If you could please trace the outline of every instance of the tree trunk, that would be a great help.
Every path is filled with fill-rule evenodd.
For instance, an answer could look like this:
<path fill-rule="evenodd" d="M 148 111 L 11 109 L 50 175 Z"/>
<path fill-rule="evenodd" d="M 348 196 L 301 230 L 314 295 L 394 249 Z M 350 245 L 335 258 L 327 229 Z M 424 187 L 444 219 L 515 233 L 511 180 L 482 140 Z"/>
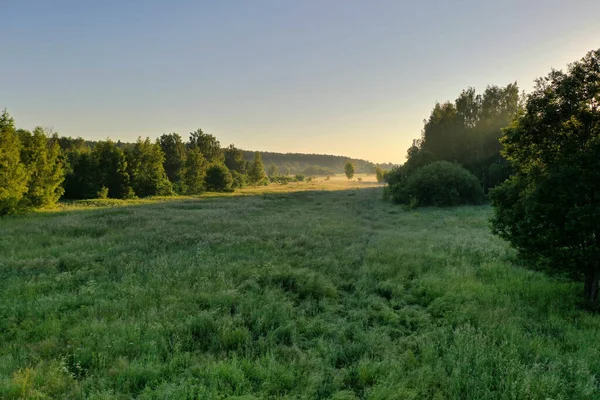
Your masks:
<path fill-rule="evenodd" d="M 588 268 L 585 274 L 584 297 L 587 305 L 593 308 L 597 308 L 597 302 L 600 288 L 599 284 L 600 276 L 600 268 L 596 263 Z"/>

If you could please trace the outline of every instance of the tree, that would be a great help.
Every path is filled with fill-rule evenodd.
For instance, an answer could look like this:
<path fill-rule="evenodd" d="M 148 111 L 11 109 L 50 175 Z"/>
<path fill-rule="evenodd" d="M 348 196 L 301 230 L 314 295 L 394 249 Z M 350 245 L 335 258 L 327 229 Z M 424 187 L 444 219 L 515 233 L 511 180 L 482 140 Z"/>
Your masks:
<path fill-rule="evenodd" d="M 491 192 L 494 211 L 492 222 L 493 232 L 506 239 L 519 251 L 520 255 L 553 270 L 567 273 L 584 280 L 584 300 L 594 307 L 598 301 L 600 270 L 600 49 L 589 53 L 582 59 L 569 65 L 567 72 L 553 70 L 546 78 L 537 79 L 534 91 L 527 96 L 525 105 L 509 128 L 505 130 L 501 140 L 504 147 L 504 156 L 511 162 L 515 172 L 512 177 Z"/>
<path fill-rule="evenodd" d="M 152 143 L 148 137 L 144 141 L 140 137 L 133 148 L 126 150 L 127 160 L 127 170 L 129 174 L 132 187 L 136 195 L 141 196 L 164 195 L 172 195 L 173 191 L 171 183 L 168 179 L 163 165 L 165 158 L 164 154 L 158 142 Z"/>
<path fill-rule="evenodd" d="M 510 171 L 508 164 L 501 155 L 499 140 L 503 128 L 509 125 L 518 110 L 519 96 L 517 84 L 513 83 L 504 87 L 488 86 L 482 95 L 477 95 L 474 88 L 463 90 L 454 102 L 436 103 L 428 119 L 424 121 L 424 126 L 421 138 L 415 141 L 409 150 L 404 172 L 409 175 L 418 169 L 436 160 L 442 160 L 458 163 L 477 176 L 486 190 L 507 178 Z"/>
<path fill-rule="evenodd" d="M 164 134 L 157 140 L 164 154 L 164 159 L 163 166 L 166 174 L 170 182 L 172 182 L 175 191 L 179 193 L 184 193 L 185 189 L 182 185 L 185 165 L 186 153 L 185 145 L 182 140 L 181 136 L 176 133 L 169 134 Z"/>
<path fill-rule="evenodd" d="M 97 188 L 107 187 L 109 198 L 128 198 L 135 195 L 130 185 L 130 177 L 127 171 L 127 162 L 123 151 L 119 148 L 111 140 L 101 141 L 96 143 L 92 151 L 92 155 L 96 169 L 95 179 Z"/>
<path fill-rule="evenodd" d="M 217 192 L 225 192 L 232 191 L 233 178 L 230 172 L 225 165 L 221 164 L 213 164 L 207 169 L 205 181 L 207 190 Z"/>
<path fill-rule="evenodd" d="M 221 148 L 220 143 L 215 136 L 204 133 L 201 128 L 195 131 L 190 133 L 188 148 L 198 148 L 208 163 L 219 163 L 223 161 L 223 152 Z"/>
<path fill-rule="evenodd" d="M 255 152 L 253 161 L 250 165 L 248 172 L 248 176 L 250 183 L 254 184 L 258 184 L 262 182 L 266 177 L 265 171 L 260 152 Z"/>
<path fill-rule="evenodd" d="M 349 180 L 353 178 L 355 172 L 355 168 L 353 164 L 352 163 L 348 161 L 345 165 L 344 168 L 345 174 L 347 178 Z"/>
<path fill-rule="evenodd" d="M 277 166 L 273 163 L 271 163 L 268 168 L 267 171 L 267 176 L 271 177 L 279 174 L 279 171 Z"/>
<path fill-rule="evenodd" d="M 70 199 L 88 199 L 95 198 L 101 188 L 98 185 L 98 178 L 97 174 L 98 168 L 96 159 L 92 154 L 91 150 L 87 146 L 82 148 L 72 148 L 65 153 L 66 165 L 66 174 L 64 184 L 64 197 Z"/>
<path fill-rule="evenodd" d="M 53 140 L 49 138 L 41 127 L 36 127 L 32 133 L 28 131 L 22 130 L 18 131 L 23 145 L 21 156 L 22 161 L 26 167 L 30 178 L 28 182 L 28 190 L 25 197 L 29 206 L 38 207 L 53 206 L 63 194 L 64 190 L 63 184 L 65 172 L 60 156 L 60 147 L 57 139 Z"/>
<path fill-rule="evenodd" d="M 382 169 L 381 167 L 377 166 L 375 171 L 376 175 L 377 182 L 379 183 L 383 183 L 385 178 L 385 175 L 388 171 Z"/>
<path fill-rule="evenodd" d="M 23 197 L 27 191 L 27 183 L 28 177 L 26 169 L 21 160 L 20 154 L 21 148 L 21 144 L 14 128 L 14 121 L 5 109 L 0 116 L 0 216 L 12 213 L 19 211 Z"/>
<path fill-rule="evenodd" d="M 206 160 L 201 152 L 198 148 L 193 148 L 188 151 L 184 175 L 184 181 L 186 189 L 186 194 L 201 194 L 204 190 L 204 182 L 206 174 L 207 164 Z"/>
<path fill-rule="evenodd" d="M 248 162 L 244 158 L 244 153 L 242 150 L 238 149 L 231 143 L 224 151 L 224 163 L 230 171 L 234 171 L 242 175 L 246 171 Z"/>

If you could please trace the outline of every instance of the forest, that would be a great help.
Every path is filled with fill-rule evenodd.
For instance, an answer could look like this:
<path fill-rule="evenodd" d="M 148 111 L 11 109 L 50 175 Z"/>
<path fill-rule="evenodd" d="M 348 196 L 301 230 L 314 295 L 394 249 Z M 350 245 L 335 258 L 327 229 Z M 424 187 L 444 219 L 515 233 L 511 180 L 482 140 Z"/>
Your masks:
<path fill-rule="evenodd" d="M 68 200 L 102 198 L 123 199 L 152 196 L 196 195 L 206 191 L 230 191 L 250 185 L 264 185 L 270 182 L 284 183 L 316 176 L 330 176 L 343 172 L 345 163 L 351 162 L 359 173 L 374 173 L 379 166 L 367 161 L 340 156 L 243 151 L 233 145 L 223 148 L 216 137 L 199 129 L 191 133 L 186 141 L 177 133 L 164 134 L 154 141 L 140 138 L 134 143 L 108 140 L 96 141 L 61 136 L 41 127 L 36 127 L 32 132 L 17 128 L 13 119 L 5 108 L 0 117 L 0 159 L 4 166 L 0 172 L 1 193 L 0 198 L 0 215 L 21 212 L 29 209 L 53 206 L 59 199 Z M 393 164 L 381 164 L 386 168 Z"/>

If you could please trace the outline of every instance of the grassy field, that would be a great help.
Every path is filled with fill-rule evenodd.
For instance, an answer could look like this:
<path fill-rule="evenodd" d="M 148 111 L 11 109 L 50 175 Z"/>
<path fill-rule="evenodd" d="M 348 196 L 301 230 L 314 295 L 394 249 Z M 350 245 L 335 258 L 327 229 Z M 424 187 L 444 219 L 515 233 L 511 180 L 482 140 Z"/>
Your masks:
<path fill-rule="evenodd" d="M 490 207 L 408 210 L 381 201 L 381 188 L 371 182 L 320 181 L 258 188 L 227 195 L 136 201 L 126 207 L 94 208 L 122 203 L 76 203 L 59 210 L 0 220 L 0 399 L 59 399 L 265 399 L 600 399 L 600 317 L 578 308 L 581 286 L 520 268 L 507 244 L 489 233 Z"/>

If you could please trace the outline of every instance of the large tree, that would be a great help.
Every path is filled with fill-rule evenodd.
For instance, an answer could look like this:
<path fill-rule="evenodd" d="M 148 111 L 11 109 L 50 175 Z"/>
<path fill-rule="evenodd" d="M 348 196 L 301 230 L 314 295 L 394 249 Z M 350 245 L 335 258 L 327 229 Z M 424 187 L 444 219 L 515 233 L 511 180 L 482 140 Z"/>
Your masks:
<path fill-rule="evenodd" d="M 250 164 L 248 172 L 248 176 L 250 183 L 254 184 L 258 184 L 262 182 L 266 177 L 264 165 L 262 159 L 261 152 L 255 152 L 253 161 Z"/>
<path fill-rule="evenodd" d="M 21 154 L 21 158 L 27 169 L 30 177 L 26 197 L 29 206 L 38 207 L 50 206 L 55 204 L 64 192 L 63 184 L 65 173 L 62 160 L 60 158 L 60 148 L 57 135 L 54 139 L 48 137 L 42 127 L 36 127 L 32 133 L 25 130 L 18 130 L 23 147 Z"/>
<path fill-rule="evenodd" d="M 188 152 L 186 160 L 186 163 L 184 175 L 184 181 L 186 189 L 186 194 L 199 194 L 203 192 L 205 188 L 205 179 L 207 167 L 207 162 L 201 151 L 197 148 L 191 148 Z"/>
<path fill-rule="evenodd" d="M 545 266 L 583 278 L 585 300 L 591 304 L 597 304 L 599 289 L 600 267 L 600 50 L 595 50 L 569 66 L 567 72 L 553 70 L 547 77 L 538 80 L 534 90 L 526 99 L 526 103 L 511 126 L 505 130 L 502 139 L 505 157 L 512 163 L 515 173 L 511 178 L 491 193 L 495 212 L 492 222 L 494 232 L 506 239 L 523 255 Z"/>
<path fill-rule="evenodd" d="M 27 185 L 28 175 L 25 167 L 21 161 L 20 153 L 21 149 L 21 144 L 15 130 L 14 121 L 5 109 L 0 116 L 0 216 L 18 211 L 24 195 L 27 191 Z"/>
<path fill-rule="evenodd" d="M 176 133 L 169 134 L 164 134 L 157 140 L 164 154 L 164 161 L 163 166 L 168 178 L 173 184 L 177 191 L 183 192 L 185 191 L 180 188 L 183 177 L 186 157 L 186 150 L 185 145 L 182 140 L 181 136 Z"/>
<path fill-rule="evenodd" d="M 195 148 L 200 151 L 208 163 L 219 163 L 223 161 L 223 152 L 220 146 L 220 142 L 213 135 L 205 133 L 200 128 L 195 131 L 190 133 L 190 136 L 188 144 L 189 148 Z"/>
<path fill-rule="evenodd" d="M 127 171 L 127 160 L 122 150 L 115 145 L 110 139 L 106 141 L 101 141 L 96 143 L 92 151 L 92 155 L 96 169 L 95 179 L 98 187 L 100 188 L 104 187 L 108 189 L 108 196 L 111 198 L 127 198 L 134 195 L 133 191 L 130 185 L 130 177 Z"/>
<path fill-rule="evenodd" d="M 172 194 L 172 187 L 171 183 L 168 179 L 163 166 L 164 158 L 164 154 L 158 142 L 154 144 L 149 138 L 143 139 L 139 138 L 132 149 L 127 149 L 126 153 L 127 157 L 127 168 L 131 181 L 131 185 L 136 195 L 141 196 L 164 195 L 168 195 Z"/>
<path fill-rule="evenodd" d="M 231 143 L 227 148 L 224 149 L 224 162 L 227 167 L 230 171 L 235 171 L 242 174 L 246 172 L 248 162 L 244 158 L 244 152 L 236 147 Z"/>
<path fill-rule="evenodd" d="M 87 147 L 77 148 L 70 148 L 65 154 L 66 164 L 66 174 L 64 184 L 64 197 L 70 199 L 88 199 L 95 198 L 100 190 L 98 178 L 98 171 L 97 160 L 92 154 L 91 149 Z"/>

